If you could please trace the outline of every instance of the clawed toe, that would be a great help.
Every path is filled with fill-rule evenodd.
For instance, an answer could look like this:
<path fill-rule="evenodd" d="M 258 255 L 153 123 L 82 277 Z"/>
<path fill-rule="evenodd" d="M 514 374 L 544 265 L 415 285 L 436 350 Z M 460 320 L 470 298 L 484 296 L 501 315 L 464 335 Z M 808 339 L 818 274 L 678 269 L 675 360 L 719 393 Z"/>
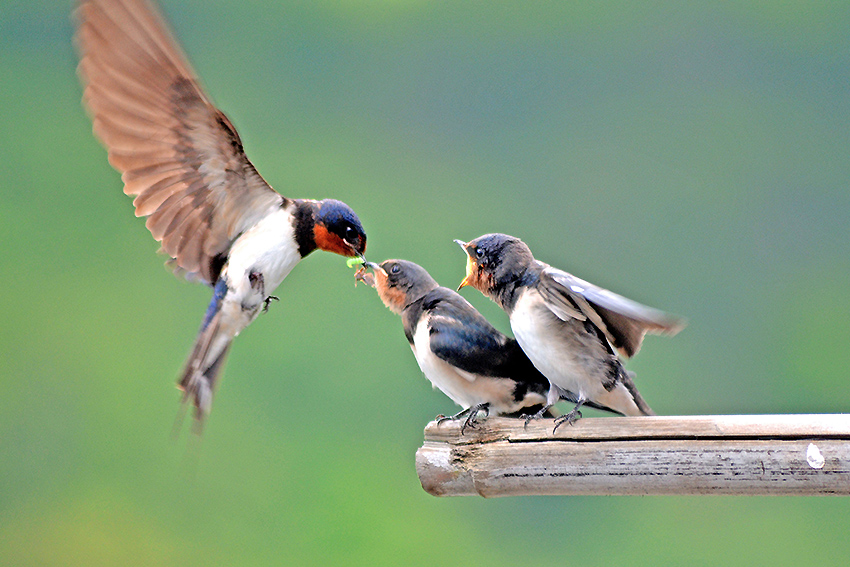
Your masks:
<path fill-rule="evenodd" d="M 577 421 L 582 418 L 582 413 L 577 409 L 579 408 L 575 408 L 567 414 L 559 417 L 555 419 L 555 425 L 553 431 L 553 435 L 557 430 L 558 428 L 566 422 L 572 426 Z"/>
<path fill-rule="evenodd" d="M 441 414 L 434 418 L 438 425 L 448 420 L 457 421 L 462 419 L 464 420 L 461 426 L 461 434 L 462 436 L 467 428 L 476 429 L 476 425 L 478 424 L 477 417 L 479 411 L 485 411 L 485 416 L 489 416 L 489 404 L 480 404 L 466 409 L 452 416 L 445 416 Z"/>
<path fill-rule="evenodd" d="M 524 429 L 528 425 L 530 421 L 543 418 L 545 414 L 550 408 L 552 406 L 546 405 L 542 409 L 535 413 L 522 416 L 520 416 L 524 421 Z"/>
<path fill-rule="evenodd" d="M 270 303 L 273 301 L 280 301 L 280 298 L 276 296 L 271 295 L 267 297 L 266 297 L 263 303 L 264 303 L 263 312 L 264 313 L 268 312 Z"/>

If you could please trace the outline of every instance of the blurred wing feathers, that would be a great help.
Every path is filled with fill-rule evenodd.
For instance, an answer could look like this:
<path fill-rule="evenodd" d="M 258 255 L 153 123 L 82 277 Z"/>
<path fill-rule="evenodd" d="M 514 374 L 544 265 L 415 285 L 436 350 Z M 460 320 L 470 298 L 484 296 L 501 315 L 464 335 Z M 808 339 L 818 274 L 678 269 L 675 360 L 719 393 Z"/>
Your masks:
<path fill-rule="evenodd" d="M 225 255 L 235 238 L 285 201 L 269 187 L 246 157 L 239 137 L 229 120 L 208 101 L 186 59 L 170 35 L 160 15 L 144 0 L 85 0 L 79 5 L 77 43 L 81 58 L 79 72 L 85 88 L 83 98 L 93 118 L 93 130 L 108 150 L 110 164 L 122 173 L 125 193 L 135 196 L 136 216 L 149 216 L 146 226 L 183 271 L 197 274 L 210 285 L 218 279 L 219 257 Z"/>
<path fill-rule="evenodd" d="M 563 319 L 568 316 L 583 320 L 588 319 L 603 331 L 611 344 L 620 350 L 624 356 L 630 357 L 637 353 L 646 333 L 673 335 L 679 332 L 685 325 L 684 321 L 658 310 L 648 307 L 592 284 L 556 268 L 546 267 L 541 274 L 539 289 L 549 308 L 559 317 Z M 579 312 L 581 316 L 575 317 L 574 312 Z"/>

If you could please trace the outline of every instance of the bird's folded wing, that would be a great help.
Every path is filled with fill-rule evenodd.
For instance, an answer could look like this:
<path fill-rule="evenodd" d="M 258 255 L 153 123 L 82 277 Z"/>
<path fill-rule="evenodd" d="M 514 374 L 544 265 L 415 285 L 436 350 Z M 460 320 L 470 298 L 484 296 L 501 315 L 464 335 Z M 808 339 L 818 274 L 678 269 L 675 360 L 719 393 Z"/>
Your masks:
<path fill-rule="evenodd" d="M 594 285 L 561 270 L 548 266 L 541 272 L 539 290 L 551 311 L 563 319 L 570 317 L 588 319 L 603 331 L 610 342 L 625 356 L 630 357 L 637 353 L 646 333 L 674 335 L 686 325 L 684 320 L 646 306 Z"/>
<path fill-rule="evenodd" d="M 430 342 L 431 350 L 436 356 L 457 368 L 468 373 L 494 377 L 510 377 L 508 352 L 505 348 L 506 337 L 497 331 L 478 313 L 470 308 L 464 309 L 447 301 L 443 301 L 432 309 L 429 320 Z"/>
<path fill-rule="evenodd" d="M 84 86 L 84 99 L 94 122 L 93 130 L 108 150 L 110 164 L 122 173 L 126 194 L 135 195 L 136 216 L 148 216 L 146 226 L 166 251 L 184 271 L 198 274 L 210 284 L 216 281 L 221 261 L 235 238 L 283 202 L 283 197 L 270 188 L 245 156 L 239 136 L 226 116 L 209 102 L 188 63 L 156 10 L 145 0 L 82 0 L 77 11 L 79 26 L 76 39 L 80 57 L 79 73 Z"/>

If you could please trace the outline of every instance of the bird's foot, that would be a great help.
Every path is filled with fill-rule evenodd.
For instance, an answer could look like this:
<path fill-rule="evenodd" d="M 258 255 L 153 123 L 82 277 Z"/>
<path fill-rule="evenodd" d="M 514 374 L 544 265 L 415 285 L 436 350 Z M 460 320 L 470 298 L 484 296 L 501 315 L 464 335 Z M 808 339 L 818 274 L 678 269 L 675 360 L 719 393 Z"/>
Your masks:
<path fill-rule="evenodd" d="M 555 419 L 555 425 L 553 430 L 553 434 L 557 431 L 558 427 L 559 427 L 567 421 L 571 426 L 582 417 L 582 413 L 579 411 L 579 407 L 582 405 L 583 401 L 580 401 L 570 412 L 566 414 Z"/>
<path fill-rule="evenodd" d="M 537 413 L 520 416 L 520 418 L 524 419 L 524 429 L 528 425 L 530 421 L 543 418 L 546 412 L 552 407 L 550 404 L 545 404 Z"/>
<path fill-rule="evenodd" d="M 463 419 L 465 420 L 461 426 L 461 434 L 464 435 L 467 428 L 475 429 L 478 422 L 477 417 L 479 411 L 485 411 L 485 416 L 489 416 L 489 404 L 485 403 L 482 403 L 463 410 L 454 415 L 450 416 L 438 415 L 435 419 L 438 425 L 446 421 L 457 421 Z"/>
<path fill-rule="evenodd" d="M 273 301 L 280 301 L 280 298 L 276 296 L 271 295 L 267 297 L 266 297 L 264 301 L 263 302 L 264 306 L 263 307 L 263 313 L 264 313 L 268 312 L 270 303 Z"/>

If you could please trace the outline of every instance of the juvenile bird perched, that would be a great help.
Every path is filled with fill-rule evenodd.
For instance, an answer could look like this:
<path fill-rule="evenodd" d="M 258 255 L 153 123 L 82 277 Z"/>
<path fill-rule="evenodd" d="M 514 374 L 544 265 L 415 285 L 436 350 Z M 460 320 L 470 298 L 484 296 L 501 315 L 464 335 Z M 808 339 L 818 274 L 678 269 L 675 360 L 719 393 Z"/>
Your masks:
<path fill-rule="evenodd" d="M 593 402 L 629 416 L 654 415 L 632 382 L 632 374 L 625 370 L 614 348 L 627 358 L 637 353 L 646 332 L 673 335 L 683 328 L 684 321 L 625 298 L 536 260 L 526 244 L 517 238 L 502 234 L 487 234 L 467 243 L 456 241 L 467 254 L 466 276 L 459 287 L 472 286 L 493 300 L 508 313 L 512 330 L 520 346 L 551 384 L 544 410 L 561 400 L 576 396 L 576 405 L 570 412 L 556 419 L 555 429 L 564 422 L 572 423 L 581 416 L 580 406 Z"/>
<path fill-rule="evenodd" d="M 425 269 L 413 262 L 402 260 L 387 260 L 379 265 L 368 261 L 365 265 L 373 270 L 373 274 L 361 270 L 356 277 L 375 288 L 384 304 L 392 311 L 401 316 L 404 330 L 420 368 L 431 383 L 464 409 L 447 419 L 459 420 L 465 418 L 461 431 L 474 424 L 479 411 L 501 415 L 517 415 L 543 408 L 549 388 L 548 380 L 533 366 L 516 341 L 499 332 L 467 301 L 455 291 L 438 285 Z M 578 401 L 570 392 L 565 392 L 567 398 Z M 615 411 L 590 402 L 593 407 Z"/>
<path fill-rule="evenodd" d="M 299 261 L 317 248 L 346 256 L 363 256 L 367 239 L 358 216 L 344 203 L 334 200 L 289 199 L 272 190 L 246 157 L 238 134 L 227 117 L 212 104 L 156 9 L 144 0 L 81 0 L 77 10 L 78 26 L 76 40 L 80 56 L 79 72 L 84 88 L 83 98 L 93 120 L 93 131 L 107 149 L 110 164 L 122 173 L 125 194 L 134 195 L 135 215 L 148 217 L 146 226 L 179 271 L 214 288 L 213 297 L 179 383 L 185 399 L 191 398 L 199 421 L 209 412 L 212 395 L 231 342 L 275 297 L 270 295 Z"/>

